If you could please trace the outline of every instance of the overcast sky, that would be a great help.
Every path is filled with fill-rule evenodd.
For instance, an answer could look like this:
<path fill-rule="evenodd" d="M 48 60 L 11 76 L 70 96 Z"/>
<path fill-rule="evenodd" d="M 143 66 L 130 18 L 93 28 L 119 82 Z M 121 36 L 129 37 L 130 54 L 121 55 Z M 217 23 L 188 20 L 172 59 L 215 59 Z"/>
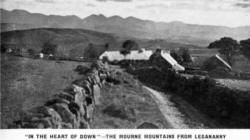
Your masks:
<path fill-rule="evenodd" d="M 174 21 L 181 21 L 187 23 L 197 24 L 216 25 L 220 25 L 233 27 L 238 26 L 250 25 L 250 0 L 0 0 L 0 7 L 8 10 L 19 9 L 23 9 L 32 12 L 47 14 L 62 15 L 76 15 L 83 18 L 92 14 L 102 14 L 109 17 L 109 16 L 118 15 L 124 17 L 132 16 L 137 17 L 143 19 L 147 19 L 155 21 L 163 21 L 167 22 Z"/>

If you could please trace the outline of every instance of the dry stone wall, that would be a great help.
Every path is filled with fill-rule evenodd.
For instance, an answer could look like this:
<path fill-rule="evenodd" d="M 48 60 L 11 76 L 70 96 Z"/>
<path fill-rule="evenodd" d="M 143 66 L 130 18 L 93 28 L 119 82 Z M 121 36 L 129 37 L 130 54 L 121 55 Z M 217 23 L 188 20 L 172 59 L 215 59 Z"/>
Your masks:
<path fill-rule="evenodd" d="M 98 61 L 93 63 L 90 70 L 86 75 L 86 77 L 73 82 L 71 86 L 65 89 L 65 91 L 58 94 L 56 94 L 43 105 L 24 112 L 22 114 L 19 120 L 14 122 L 12 127 L 17 128 L 52 128 L 59 129 L 57 128 L 68 129 L 78 129 L 89 128 L 89 124 L 93 116 L 93 112 L 96 104 L 100 104 L 101 89 L 106 80 L 106 78 L 110 76 L 110 70 L 107 65 L 104 64 Z"/>

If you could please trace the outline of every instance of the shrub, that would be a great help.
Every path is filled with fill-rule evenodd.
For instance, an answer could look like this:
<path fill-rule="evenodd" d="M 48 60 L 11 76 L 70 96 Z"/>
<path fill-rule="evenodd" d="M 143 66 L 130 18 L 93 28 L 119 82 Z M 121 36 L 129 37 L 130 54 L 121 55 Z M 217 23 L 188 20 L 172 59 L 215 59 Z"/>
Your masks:
<path fill-rule="evenodd" d="M 80 65 L 78 65 L 75 70 L 77 72 L 80 74 L 86 74 L 90 69 L 87 67 Z"/>
<path fill-rule="evenodd" d="M 55 55 L 57 50 L 57 45 L 49 43 L 45 43 L 43 46 L 42 51 L 41 52 L 48 55 L 50 54 Z"/>

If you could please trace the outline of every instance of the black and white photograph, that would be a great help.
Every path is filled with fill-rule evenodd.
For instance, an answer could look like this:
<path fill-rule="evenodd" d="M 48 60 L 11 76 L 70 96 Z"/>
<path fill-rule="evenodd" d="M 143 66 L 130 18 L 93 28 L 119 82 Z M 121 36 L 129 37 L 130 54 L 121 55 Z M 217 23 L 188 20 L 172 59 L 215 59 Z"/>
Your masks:
<path fill-rule="evenodd" d="M 54 129 L 100 129 L 157 130 L 178 129 L 212 130 L 230 130 L 234 129 L 249 130 L 250 126 L 250 0 L 0 0 L 1 50 L 0 124 L 2 130 Z M 200 139 L 225 139 L 223 135 L 201 135 Z"/>

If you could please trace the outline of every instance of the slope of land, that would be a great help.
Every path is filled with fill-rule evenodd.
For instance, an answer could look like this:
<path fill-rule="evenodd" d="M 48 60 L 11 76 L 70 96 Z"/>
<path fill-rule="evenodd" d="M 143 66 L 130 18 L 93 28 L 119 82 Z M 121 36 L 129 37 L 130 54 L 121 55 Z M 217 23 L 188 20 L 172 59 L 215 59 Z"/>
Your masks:
<path fill-rule="evenodd" d="M 171 42 L 177 42 L 185 44 L 190 44 L 202 46 L 207 46 L 211 42 L 225 36 L 229 36 L 234 38 L 238 40 L 247 39 L 250 35 L 250 27 L 248 26 L 233 28 L 218 26 L 187 24 L 180 22 L 172 22 L 168 23 L 160 22 L 155 22 L 147 20 L 143 20 L 133 17 L 123 18 L 118 16 L 106 17 L 103 15 L 91 15 L 83 19 L 76 16 L 67 16 L 45 15 L 37 13 L 30 13 L 26 11 L 22 10 L 18 10 L 8 11 L 1 8 L 2 21 L 3 25 L 2 30 L 5 31 L 20 29 L 41 28 L 77 28 L 88 29 L 108 33 L 113 33 L 117 35 L 134 37 L 144 39 L 163 39 L 167 40 Z"/>
<path fill-rule="evenodd" d="M 43 28 L 41 29 L 35 29 L 18 31 L 14 31 L 1 33 L 1 46 L 4 45 L 5 47 L 12 48 L 19 48 L 32 49 L 37 52 L 40 52 L 45 44 L 52 44 L 57 46 L 57 50 L 56 55 L 60 56 L 73 57 L 79 57 L 84 55 L 85 54 L 85 50 L 88 50 L 90 42 L 92 44 L 94 44 L 90 47 L 95 48 L 97 54 L 99 54 L 105 51 L 105 44 L 107 43 L 112 47 L 116 46 L 116 41 L 115 37 L 109 34 L 108 34 L 92 31 L 80 29 L 59 29 L 47 28 Z"/>
<path fill-rule="evenodd" d="M 250 80 L 244 80 L 228 79 L 215 79 L 215 80 L 224 86 L 228 87 L 232 89 L 236 89 L 244 91 L 250 91 Z"/>
<path fill-rule="evenodd" d="M 1 113 L 2 123 L 1 128 L 7 128 L 7 125 L 13 121 L 19 118 L 19 114 L 21 110 L 25 110 L 39 105 L 52 96 L 50 95 L 56 94 L 62 91 L 74 80 L 79 78 L 79 76 L 74 70 L 78 64 L 89 66 L 88 62 L 87 64 L 82 63 L 66 61 L 57 61 L 37 60 L 26 58 L 17 57 L 5 55 L 1 55 Z"/>
<path fill-rule="evenodd" d="M 172 126 L 163 116 L 154 100 L 151 97 L 149 91 L 143 88 L 141 84 L 137 81 L 130 75 L 123 73 L 119 76 L 126 78 L 119 83 L 113 84 L 106 85 L 108 86 L 103 87 L 101 97 L 100 104 L 96 106 L 93 121 L 91 124 L 91 128 L 121 128 L 128 128 L 132 129 L 137 128 L 144 125 L 146 126 L 149 124 L 157 126 L 159 128 L 172 128 Z M 153 128 L 151 127 L 145 127 L 148 128 Z"/>
<path fill-rule="evenodd" d="M 130 38 L 126 37 L 121 37 L 110 34 L 80 29 L 66 29 L 44 28 L 38 29 L 22 30 L 6 32 L 1 33 L 1 47 L 16 49 L 26 49 L 26 51 L 30 49 L 34 50 L 34 52 L 38 53 L 42 50 L 44 46 L 49 44 L 57 46 L 56 52 L 56 56 L 61 57 L 75 58 L 79 57 L 83 57 L 87 59 L 90 58 L 96 58 L 107 49 L 112 50 L 120 50 L 124 41 Z M 156 49 L 159 45 L 164 49 L 170 49 L 182 47 L 191 48 L 197 48 L 196 46 L 177 43 L 169 42 L 165 40 L 153 40 L 141 39 L 137 40 L 133 38 L 138 43 L 139 47 L 143 48 L 152 49 Z M 105 45 L 108 44 L 108 46 Z"/>

